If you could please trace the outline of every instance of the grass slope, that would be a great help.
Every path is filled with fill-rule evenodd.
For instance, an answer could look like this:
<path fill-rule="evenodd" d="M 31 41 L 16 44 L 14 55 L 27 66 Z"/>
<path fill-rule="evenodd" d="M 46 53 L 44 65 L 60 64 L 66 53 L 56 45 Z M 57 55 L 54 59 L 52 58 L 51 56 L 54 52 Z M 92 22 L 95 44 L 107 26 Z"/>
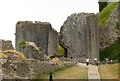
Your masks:
<path fill-rule="evenodd" d="M 86 67 L 83 68 L 82 66 L 82 68 L 77 66 L 73 66 L 75 67 L 71 67 L 64 69 L 54 72 L 53 73 L 53 79 L 87 79 L 87 71 L 88 71 Z M 49 74 L 44 74 L 42 76 L 41 74 L 38 78 L 37 76 L 37 79 L 49 79 Z"/>
<path fill-rule="evenodd" d="M 112 60 L 117 60 L 118 61 L 120 54 L 120 39 L 118 39 L 115 43 L 110 46 L 106 48 L 102 51 L 100 53 L 100 59 L 102 62 L 105 58 L 114 59 Z"/>
<path fill-rule="evenodd" d="M 99 71 L 101 79 L 118 79 L 118 64 L 111 64 L 109 65 L 100 65 L 99 67 Z M 120 64 L 119 63 L 119 65 L 120 65 Z"/>
<path fill-rule="evenodd" d="M 118 3 L 116 2 L 110 4 L 101 11 L 98 16 L 98 21 L 99 27 L 104 27 L 106 23 L 106 22 L 109 18 L 115 8 Z"/>

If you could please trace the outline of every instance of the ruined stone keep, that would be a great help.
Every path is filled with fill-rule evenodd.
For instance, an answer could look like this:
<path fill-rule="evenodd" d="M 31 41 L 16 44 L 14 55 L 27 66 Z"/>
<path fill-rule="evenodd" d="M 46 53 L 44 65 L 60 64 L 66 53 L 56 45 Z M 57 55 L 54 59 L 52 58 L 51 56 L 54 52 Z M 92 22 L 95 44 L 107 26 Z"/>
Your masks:
<path fill-rule="evenodd" d="M 16 50 L 19 51 L 19 44 L 21 40 L 25 40 L 27 41 L 34 42 L 38 47 L 42 48 L 42 50 L 45 54 L 49 56 L 53 56 L 56 50 L 57 50 L 58 40 L 58 33 L 52 28 L 50 23 L 44 22 L 34 21 L 36 22 L 28 21 L 19 21 L 18 23 L 17 21 L 16 28 L 16 35 L 15 33 L 16 37 L 16 43 L 15 47 L 16 45 Z"/>
<path fill-rule="evenodd" d="M 68 57 L 80 59 L 81 58 L 87 58 L 92 59 L 91 62 L 95 57 L 99 59 L 99 37 L 98 39 L 99 31 L 98 24 L 97 15 L 96 15 L 92 13 L 80 13 L 76 14 L 77 13 L 73 14 L 66 19 L 68 20 L 66 20 L 61 28 L 60 32 L 61 36 L 61 43 L 62 47 L 64 47 L 66 51 L 65 52 L 65 56 Z"/>

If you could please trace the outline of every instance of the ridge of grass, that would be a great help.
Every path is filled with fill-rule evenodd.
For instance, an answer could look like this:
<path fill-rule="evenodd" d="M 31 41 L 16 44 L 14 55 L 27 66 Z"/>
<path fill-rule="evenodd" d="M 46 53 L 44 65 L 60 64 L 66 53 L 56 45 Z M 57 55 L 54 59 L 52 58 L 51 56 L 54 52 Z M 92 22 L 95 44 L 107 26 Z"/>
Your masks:
<path fill-rule="evenodd" d="M 97 68 L 99 68 L 99 71 L 101 79 L 118 79 L 118 75 L 119 67 L 120 64 L 111 64 L 107 65 L 101 65 Z"/>
<path fill-rule="evenodd" d="M 98 23 L 99 27 L 104 27 L 106 23 L 107 19 L 108 20 L 115 8 L 118 3 L 116 2 L 112 3 L 111 3 L 100 12 L 98 16 Z"/>
<path fill-rule="evenodd" d="M 20 58 L 25 61 L 27 60 L 25 56 L 21 53 L 16 51 L 17 50 L 5 50 L 0 52 L 4 54 L 5 53 L 12 53 L 18 55 L 19 57 Z M 6 56 L 7 56 L 7 55 L 6 54 Z"/>

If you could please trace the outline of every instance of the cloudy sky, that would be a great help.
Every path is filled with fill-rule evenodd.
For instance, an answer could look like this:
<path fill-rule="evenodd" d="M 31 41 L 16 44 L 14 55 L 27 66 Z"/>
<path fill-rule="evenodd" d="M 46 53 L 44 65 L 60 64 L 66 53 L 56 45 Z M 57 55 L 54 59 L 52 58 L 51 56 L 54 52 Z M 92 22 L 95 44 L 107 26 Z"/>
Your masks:
<path fill-rule="evenodd" d="M 75 13 L 85 12 L 88 13 L 97 13 L 99 9 L 98 2 L 98 0 L 0 0 L 0 39 L 11 40 L 13 40 L 12 41 L 14 45 L 15 39 L 15 34 L 14 36 L 15 30 L 15 25 L 17 21 L 36 21 L 49 22 L 53 25 L 51 26 L 58 31 L 59 31 L 61 26 L 63 23 L 67 18 L 70 14 Z"/>

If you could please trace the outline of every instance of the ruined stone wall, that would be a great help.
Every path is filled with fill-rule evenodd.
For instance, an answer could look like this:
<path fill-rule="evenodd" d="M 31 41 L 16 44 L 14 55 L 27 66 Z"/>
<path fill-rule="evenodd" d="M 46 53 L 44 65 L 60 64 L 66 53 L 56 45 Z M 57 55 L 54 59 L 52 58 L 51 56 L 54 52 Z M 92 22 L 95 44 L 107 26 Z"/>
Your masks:
<path fill-rule="evenodd" d="M 49 55 L 47 56 L 51 56 L 53 55 L 55 50 L 57 49 L 53 47 L 56 47 L 57 39 L 56 41 L 54 40 L 57 36 L 55 31 L 54 33 L 50 23 L 44 22 L 39 22 L 35 21 L 35 22 L 30 21 L 32 22 L 28 21 L 19 21 L 16 25 L 16 50 L 19 50 L 19 42 L 24 39 L 24 40 L 32 42 L 34 42 L 37 46 L 42 48 L 42 51 L 46 53 L 47 54 Z M 51 44 L 55 44 L 50 46 L 48 45 L 51 43 L 50 41 L 54 41 L 55 42 Z M 51 51 L 48 49 L 52 49 Z M 54 35 L 55 32 L 55 36 L 52 35 Z M 51 33 L 52 33 L 54 34 L 50 34 Z"/>
<path fill-rule="evenodd" d="M 85 58 L 87 57 L 91 59 L 95 58 L 95 57 L 99 59 L 99 43 L 98 32 L 99 34 L 98 28 L 97 15 L 90 13 L 80 13 L 76 14 L 73 14 L 66 19 L 68 20 L 66 20 L 61 28 L 60 35 L 61 33 L 61 42 L 62 46 L 66 48 L 67 50 L 67 56 L 70 57 L 79 59 L 81 58 Z"/>
<path fill-rule="evenodd" d="M 48 46 L 48 52 L 51 57 L 54 53 L 55 55 L 56 50 L 57 52 L 58 46 L 58 40 L 59 42 L 58 37 L 58 32 L 56 30 L 52 29 L 49 31 L 49 35 Z"/>
<path fill-rule="evenodd" d="M 10 62 L 12 61 L 8 60 L 6 62 L 2 64 L 2 72 L 3 76 L 2 74 L 2 79 L 34 79 L 39 75 L 37 74 L 49 73 L 56 70 L 60 68 L 67 67 L 74 65 L 76 63 L 72 63 L 68 62 L 70 63 L 65 63 L 64 66 L 57 65 L 53 64 L 49 61 L 45 61 L 33 60 L 29 60 L 25 62 L 20 62 L 14 63 L 16 62 Z"/>
<path fill-rule="evenodd" d="M 14 49 L 13 44 L 12 46 L 12 41 L 8 40 L 2 40 L 1 38 L 0 43 L 0 50 L 7 50 Z"/>
<path fill-rule="evenodd" d="M 118 4 L 116 7 L 109 18 L 106 22 L 106 25 L 103 27 L 99 27 L 99 31 L 100 41 L 100 50 L 104 49 L 104 48 L 108 47 L 115 42 L 118 38 L 119 37 L 120 37 L 119 31 L 119 27 L 118 16 L 119 12 L 118 14 L 119 9 L 118 11 Z"/>

